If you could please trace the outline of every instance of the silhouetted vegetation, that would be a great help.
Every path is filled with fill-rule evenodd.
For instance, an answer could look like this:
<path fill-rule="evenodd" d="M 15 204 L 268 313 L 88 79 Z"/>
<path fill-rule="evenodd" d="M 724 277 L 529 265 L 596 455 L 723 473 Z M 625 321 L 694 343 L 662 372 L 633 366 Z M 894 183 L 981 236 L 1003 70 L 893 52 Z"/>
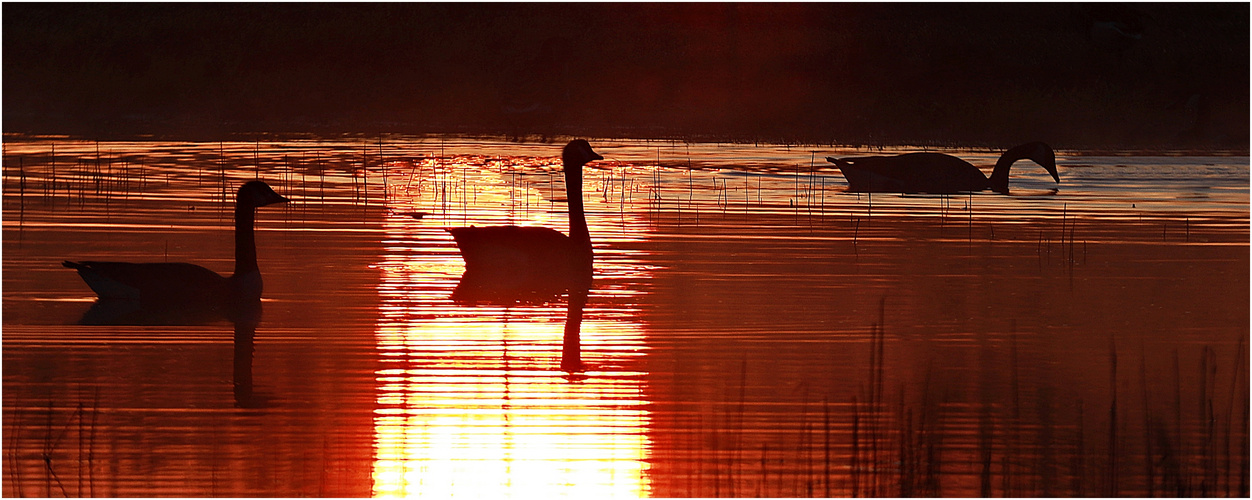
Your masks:
<path fill-rule="evenodd" d="M 73 134 L 101 138 L 150 134 L 210 139 L 238 133 L 465 133 L 702 138 L 871 144 L 910 143 L 1002 146 L 1042 139 L 1057 147 L 1216 148 L 1246 150 L 1248 144 L 1249 6 L 1244 4 L 557 4 L 6 4 L 4 8 L 4 132 Z"/>

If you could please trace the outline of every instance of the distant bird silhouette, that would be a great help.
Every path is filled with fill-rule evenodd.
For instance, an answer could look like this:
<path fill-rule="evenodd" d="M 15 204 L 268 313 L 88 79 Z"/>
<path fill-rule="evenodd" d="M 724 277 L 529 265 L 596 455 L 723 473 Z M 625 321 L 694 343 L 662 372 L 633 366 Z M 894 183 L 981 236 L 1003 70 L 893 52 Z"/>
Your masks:
<path fill-rule="evenodd" d="M 235 216 L 235 272 L 228 278 L 200 266 L 187 263 L 139 263 L 84 261 L 80 262 L 64 261 L 62 266 L 77 270 L 82 278 L 102 300 L 130 302 L 142 309 L 158 309 L 169 310 L 176 314 L 195 311 L 226 311 L 259 302 L 263 286 L 256 258 L 254 228 L 255 208 L 288 201 L 262 181 L 252 181 L 243 185 L 238 191 Z"/>
<path fill-rule="evenodd" d="M 582 167 L 587 163 L 604 158 L 592 150 L 587 140 L 573 140 L 565 146 L 562 154 L 569 210 L 569 236 L 549 228 L 508 226 L 448 228 L 459 248 L 466 267 L 460 283 L 452 296 L 454 300 L 467 302 L 490 301 L 497 299 L 510 300 L 531 295 L 540 298 L 574 287 L 587 287 L 591 282 L 593 251 L 584 211 L 582 191 Z"/>
<path fill-rule="evenodd" d="M 913 153 L 891 156 L 879 156 L 848 158 L 825 158 L 838 167 L 849 184 L 849 192 L 882 192 L 946 194 L 990 189 L 1007 194 L 1009 172 L 1013 163 L 1020 159 L 1030 159 L 1046 169 L 1059 184 L 1059 177 L 1055 164 L 1055 154 L 1049 146 L 1041 142 L 1032 142 L 1009 149 L 998 160 L 990 178 L 986 177 L 981 170 L 964 160 L 942 153 Z"/>

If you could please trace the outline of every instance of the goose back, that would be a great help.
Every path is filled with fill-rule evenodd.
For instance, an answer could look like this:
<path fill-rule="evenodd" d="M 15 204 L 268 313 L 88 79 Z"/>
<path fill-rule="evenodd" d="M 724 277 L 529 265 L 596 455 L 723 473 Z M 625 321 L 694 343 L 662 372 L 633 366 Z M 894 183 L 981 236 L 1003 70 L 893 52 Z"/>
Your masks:
<path fill-rule="evenodd" d="M 847 158 L 826 158 L 839 168 L 848 182 L 850 192 L 950 193 L 965 191 L 976 191 L 986 189 L 988 181 L 986 176 L 970 163 L 949 155 L 938 153 L 910 153 L 902 155 Z"/>
<path fill-rule="evenodd" d="M 62 266 L 76 270 L 85 283 L 102 299 L 132 300 L 154 305 L 165 304 L 214 302 L 229 292 L 228 279 L 204 267 L 187 263 L 140 263 L 85 261 L 80 262 L 64 261 Z"/>
<path fill-rule="evenodd" d="M 460 250 L 466 265 L 466 274 L 494 275 L 506 279 L 510 276 L 518 276 L 531 279 L 540 279 L 546 277 L 571 277 L 591 269 L 592 253 L 590 246 L 579 245 L 566 235 L 550 228 L 540 227 L 497 226 L 483 227 L 448 228 Z"/>

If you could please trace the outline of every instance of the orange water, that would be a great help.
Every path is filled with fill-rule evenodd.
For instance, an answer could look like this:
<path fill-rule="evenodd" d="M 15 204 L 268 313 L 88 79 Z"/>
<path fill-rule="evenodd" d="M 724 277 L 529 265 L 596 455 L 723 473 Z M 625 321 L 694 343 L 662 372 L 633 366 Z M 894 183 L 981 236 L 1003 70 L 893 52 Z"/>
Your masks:
<path fill-rule="evenodd" d="M 235 143 L 92 142 L 8 137 L 4 154 L 3 299 L 4 494 L 8 496 L 427 496 L 523 497 L 1248 495 L 1248 159 L 1244 157 L 1111 157 L 1059 151 L 1060 186 L 1028 161 L 1015 167 L 1012 196 L 985 193 L 957 196 L 856 195 L 822 157 L 876 152 L 778 146 L 591 141 L 606 160 L 587 167 L 586 196 L 596 255 L 596 279 L 573 352 L 563 342 L 569 303 L 461 306 L 448 298 L 464 266 L 445 227 L 510 223 L 567 228 L 558 144 L 522 144 L 447 137 Z M 258 255 L 265 278 L 264 315 L 248 346 L 225 320 L 195 325 L 81 325 L 95 297 L 62 260 L 184 261 L 228 273 L 232 256 L 230 192 L 253 177 L 265 180 L 293 202 L 259 210 Z M 995 162 L 988 152 L 954 151 L 982 166 Z"/>

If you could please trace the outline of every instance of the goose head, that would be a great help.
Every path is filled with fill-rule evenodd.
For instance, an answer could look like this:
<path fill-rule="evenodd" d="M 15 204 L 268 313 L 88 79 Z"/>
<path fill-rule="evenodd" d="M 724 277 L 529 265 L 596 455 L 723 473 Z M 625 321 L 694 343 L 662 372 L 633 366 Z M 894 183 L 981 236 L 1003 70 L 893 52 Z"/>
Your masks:
<path fill-rule="evenodd" d="M 273 191 L 271 187 L 264 182 L 255 180 L 246 183 L 239 188 L 238 195 L 238 203 L 242 206 L 246 206 L 254 208 L 290 201 L 289 200 Z"/>
<path fill-rule="evenodd" d="M 1020 159 L 1029 159 L 1041 166 L 1059 183 L 1059 175 L 1056 166 L 1055 156 L 1053 150 L 1046 143 L 1040 142 L 1031 142 L 1013 148 L 1007 151 L 1002 155 L 1001 162 L 1005 162 L 1009 165 Z"/>
<path fill-rule="evenodd" d="M 563 150 L 563 160 L 564 170 L 567 175 L 574 173 L 581 173 L 582 166 L 590 162 L 604 159 L 602 156 L 593 151 L 587 140 L 577 139 L 568 143 Z"/>

